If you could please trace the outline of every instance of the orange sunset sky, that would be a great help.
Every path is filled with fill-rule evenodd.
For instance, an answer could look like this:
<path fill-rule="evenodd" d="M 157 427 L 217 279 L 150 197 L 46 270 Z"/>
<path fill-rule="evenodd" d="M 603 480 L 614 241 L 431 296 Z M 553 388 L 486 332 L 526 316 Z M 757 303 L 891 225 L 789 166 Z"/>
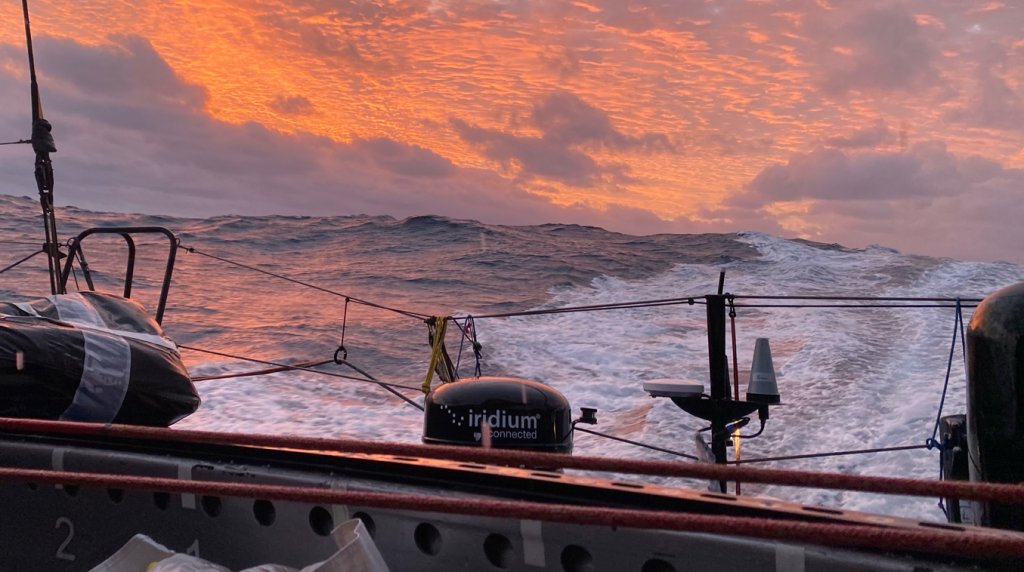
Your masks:
<path fill-rule="evenodd" d="M 1024 7 L 1012 2 L 775 0 L 581 1 L 194 1 L 34 0 L 30 4 L 43 105 L 56 137 L 57 203 L 94 209 L 199 216 L 218 214 L 384 214 L 400 217 L 427 213 L 506 224 L 577 222 L 629 233 L 759 231 L 860 247 L 875 243 L 913 253 L 1024 263 L 1021 197 L 1024 180 Z M 31 125 L 21 0 L 0 0 L 0 139 L 26 138 Z M 35 195 L 28 146 L 0 147 L 0 193 Z"/>

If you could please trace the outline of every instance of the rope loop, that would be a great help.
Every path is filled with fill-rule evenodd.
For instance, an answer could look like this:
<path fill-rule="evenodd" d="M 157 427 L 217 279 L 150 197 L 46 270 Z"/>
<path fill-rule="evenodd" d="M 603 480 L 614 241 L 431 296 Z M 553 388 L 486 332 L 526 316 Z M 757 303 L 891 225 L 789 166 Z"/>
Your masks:
<path fill-rule="evenodd" d="M 333 356 L 333 360 L 335 364 L 340 365 L 347 361 L 348 355 L 347 350 L 343 344 L 336 349 Z"/>
<path fill-rule="evenodd" d="M 941 442 L 932 437 L 925 440 L 925 447 L 929 450 L 936 449 L 941 452 L 944 451 L 944 447 Z"/>
<path fill-rule="evenodd" d="M 421 387 L 423 394 L 430 394 L 431 384 L 435 371 L 444 383 L 455 381 L 456 375 L 453 365 L 445 347 L 445 336 L 448 322 L 452 318 L 449 316 L 432 316 L 424 320 L 428 328 L 428 342 L 431 347 L 431 355 L 426 375 Z"/>
<path fill-rule="evenodd" d="M 475 322 L 472 315 L 467 315 L 464 320 L 464 324 L 460 324 L 457 318 L 452 319 L 453 323 L 459 328 L 461 333 L 459 349 L 455 364 L 455 371 L 458 372 L 461 361 L 461 357 L 465 343 L 468 340 L 473 351 L 475 360 L 474 373 L 476 377 L 481 377 L 481 353 L 482 345 L 477 341 Z"/>

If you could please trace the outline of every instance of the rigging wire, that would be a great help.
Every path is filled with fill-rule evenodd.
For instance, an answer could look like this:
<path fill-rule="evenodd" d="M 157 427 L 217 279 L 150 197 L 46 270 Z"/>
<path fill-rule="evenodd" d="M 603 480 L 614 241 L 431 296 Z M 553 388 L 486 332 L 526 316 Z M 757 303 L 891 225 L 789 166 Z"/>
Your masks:
<path fill-rule="evenodd" d="M 334 363 L 341 365 L 345 365 L 359 373 L 367 379 L 376 383 L 386 390 L 404 401 L 408 404 L 421 411 L 425 410 L 423 406 L 394 389 L 387 384 L 384 384 L 378 380 L 373 376 L 345 359 L 339 360 L 335 356 Z"/>
<path fill-rule="evenodd" d="M 696 461 L 698 457 L 688 454 L 628 439 L 577 426 L 573 429 L 575 430 L 616 441 L 617 441 L 640 447 L 645 449 L 662 452 Z"/>
<path fill-rule="evenodd" d="M 820 300 L 843 301 L 869 301 L 914 302 L 962 302 L 977 303 L 983 300 L 980 298 L 970 298 L 952 297 L 948 298 L 940 297 L 899 297 L 877 296 L 844 296 L 822 295 L 733 295 L 737 299 L 768 300 Z"/>
<path fill-rule="evenodd" d="M 304 371 L 321 375 L 384 386 L 395 388 L 406 389 L 412 391 L 419 391 L 418 387 L 411 386 L 361 377 L 350 376 L 336 373 L 313 369 L 312 368 L 243 356 L 229 353 L 206 349 L 185 345 L 178 345 L 179 348 L 222 357 L 255 363 L 292 370 Z"/>
<path fill-rule="evenodd" d="M 966 371 L 966 346 L 964 336 L 963 318 L 960 303 L 956 307 L 953 333 L 945 377 L 932 434 L 925 442 L 925 447 L 930 450 L 934 448 L 939 450 L 939 479 L 943 481 L 945 474 L 945 458 L 942 452 L 944 448 L 941 441 L 936 439 L 939 429 L 948 388 L 958 335 L 959 333 L 963 355 L 964 365 Z M 938 506 L 944 514 L 948 515 L 945 499 L 939 498 Z"/>
<path fill-rule="evenodd" d="M 334 362 L 333 358 L 329 360 L 315 360 L 282 366 L 278 366 L 240 372 L 233 372 L 211 375 L 190 377 L 193 382 L 199 382 L 257 376 L 289 371 L 298 367 L 315 367 L 325 365 Z"/>
<path fill-rule="evenodd" d="M 482 319 L 516 317 L 596 311 L 643 308 L 678 305 L 702 305 L 706 303 L 701 295 L 691 297 L 635 301 L 590 305 L 561 307 L 557 308 L 531 310 L 489 314 L 473 315 L 474 319 Z M 456 319 L 464 319 L 460 317 Z"/>
<path fill-rule="evenodd" d="M 0 270 L 0 274 L 12 269 L 24 263 L 38 255 L 44 253 L 44 250 L 39 250 L 7 266 Z"/>
<path fill-rule="evenodd" d="M 355 303 L 403 315 L 421 320 L 427 320 L 431 316 L 372 302 L 351 296 L 277 273 L 272 272 L 250 265 L 245 264 L 222 257 L 201 251 L 195 248 L 182 245 L 183 249 L 187 252 L 196 254 L 259 273 L 290 282 L 322 292 L 349 299 Z"/>
<path fill-rule="evenodd" d="M 796 304 L 734 303 L 733 307 L 766 308 L 937 308 L 952 307 L 959 300 L 962 307 L 974 307 L 982 298 L 906 297 L 868 296 L 800 295 L 732 295 L 733 300 L 795 300 L 845 302 L 857 302 L 848 304 L 820 304 L 816 303 Z M 481 319 L 520 317 L 582 312 L 648 308 L 679 305 L 705 305 L 705 295 L 657 299 L 653 299 L 517 311 L 450 317 L 451 321 L 464 321 L 469 317 Z M 423 313 L 394 307 L 355 297 L 263 269 L 182 245 L 186 251 L 323 292 L 348 299 L 352 302 L 424 321 L 431 318 L 431 314 Z"/>
<path fill-rule="evenodd" d="M 725 464 L 732 465 L 804 459 L 817 458 L 863 454 L 868 454 L 923 449 L 927 446 L 922 444 L 912 445 L 865 449 L 801 454 L 772 457 L 757 457 L 725 462 Z"/>
<path fill-rule="evenodd" d="M 949 384 L 950 376 L 957 342 L 958 334 L 960 338 L 964 361 L 966 366 L 966 347 L 964 339 L 964 333 L 962 312 L 959 302 L 956 307 L 954 326 L 946 373 L 932 434 L 930 438 L 926 439 L 925 445 L 928 449 L 937 448 L 941 450 L 941 443 L 936 440 L 941 420 L 942 412 Z"/>
<path fill-rule="evenodd" d="M 29 246 L 38 247 L 40 243 L 37 241 L 32 241 L 26 240 L 22 241 L 16 240 L 0 240 L 0 244 L 5 244 L 25 246 Z"/>
<path fill-rule="evenodd" d="M 459 324 L 458 320 L 453 319 L 453 323 L 457 326 L 460 331 L 460 343 L 455 365 L 455 373 L 458 374 L 464 345 L 467 340 L 471 343 L 475 359 L 474 376 L 479 377 L 482 375 L 481 370 L 481 352 L 482 346 L 477 339 L 477 332 L 473 316 L 467 316 L 465 320 L 465 324 Z"/>
<path fill-rule="evenodd" d="M 737 303 L 735 307 L 760 308 L 792 308 L 796 309 L 815 308 L 850 308 L 857 309 L 900 308 L 955 308 L 956 304 L 951 301 L 950 303 L 902 303 L 880 304 L 818 304 L 814 303 L 808 304 L 743 304 Z M 977 304 L 961 304 L 961 307 L 974 308 Z"/>

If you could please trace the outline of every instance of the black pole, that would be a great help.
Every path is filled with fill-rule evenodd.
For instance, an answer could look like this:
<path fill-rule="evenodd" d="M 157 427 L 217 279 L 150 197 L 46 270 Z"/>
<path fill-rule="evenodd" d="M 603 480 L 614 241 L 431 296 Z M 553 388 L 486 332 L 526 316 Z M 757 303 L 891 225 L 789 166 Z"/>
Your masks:
<path fill-rule="evenodd" d="M 63 288 L 59 279 L 60 269 L 60 254 L 56 228 L 53 198 L 54 179 L 52 165 L 49 154 L 56 151 L 50 124 L 43 116 L 42 106 L 35 69 L 28 6 L 28 0 L 22 0 L 31 85 L 32 129 L 31 142 L 36 155 L 35 166 L 35 174 L 43 217 L 45 241 L 43 247 L 48 259 L 51 290 L 52 294 L 63 293 Z"/>
<path fill-rule="evenodd" d="M 710 386 L 710 399 L 716 403 L 730 399 L 727 356 L 726 331 L 726 296 L 719 294 L 706 296 L 707 310 Z M 728 438 L 725 425 L 730 421 L 726 410 L 717 408 L 711 420 L 712 450 L 716 463 L 721 464 L 726 463 L 726 449 Z"/>

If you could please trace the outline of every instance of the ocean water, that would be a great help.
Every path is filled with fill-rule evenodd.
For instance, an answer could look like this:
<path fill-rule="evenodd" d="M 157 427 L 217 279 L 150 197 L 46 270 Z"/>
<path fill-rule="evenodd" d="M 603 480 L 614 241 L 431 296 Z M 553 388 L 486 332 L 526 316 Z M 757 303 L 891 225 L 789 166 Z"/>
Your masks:
<path fill-rule="evenodd" d="M 381 380 L 416 388 L 423 380 L 430 355 L 422 319 L 353 302 L 346 308 L 344 295 L 416 314 L 461 316 L 714 294 L 721 270 L 726 273 L 725 290 L 741 296 L 783 295 L 981 298 L 999 288 L 1024 280 L 1024 267 L 1006 263 L 980 263 L 907 255 L 882 247 L 853 249 L 757 234 L 629 236 L 572 224 L 511 227 L 427 216 L 398 220 L 388 217 L 219 217 L 196 219 L 103 213 L 61 208 L 57 217 L 62 240 L 92 225 L 160 225 L 172 229 L 192 252 L 180 251 L 164 324 L 167 334 L 181 345 L 268 361 L 291 362 L 331 359 L 343 336 L 350 361 Z M 742 456 L 748 458 L 923 444 L 931 436 L 945 376 L 955 317 L 953 308 L 759 308 L 737 307 L 736 336 L 741 385 L 745 385 L 756 337 L 769 337 L 783 404 L 774 408 L 762 437 L 742 441 Z M 705 423 L 682 412 L 668 400 L 650 398 L 641 387 L 645 380 L 666 377 L 706 382 L 708 365 L 705 306 L 673 306 L 476 320 L 484 375 L 515 375 L 544 381 L 564 393 L 572 405 L 598 408 L 598 431 L 690 454 L 694 453 L 693 436 Z M 419 442 L 422 413 L 376 386 L 302 371 L 197 382 L 204 405 L 179 428 Z M 938 452 L 921 450 L 773 462 L 761 466 L 936 479 Z M 935 500 L 748 485 L 743 492 L 809 503 L 933 520 L 944 520 Z M 0 266 L 32 253 L 41 243 L 39 208 L 33 199 L 0 196 Z M 126 259 L 120 239 L 90 238 L 85 250 L 100 289 L 117 292 Z M 0 276 L 0 294 L 7 300 L 48 294 L 44 259 L 37 257 Z M 133 295 L 154 308 L 165 242 L 141 238 L 139 272 Z M 673 460 L 669 454 L 585 434 L 576 435 L 576 454 Z M 194 377 L 261 368 L 241 360 L 184 349 L 182 355 Z M 958 345 L 944 413 L 964 412 L 964 367 Z M 214 256 L 317 286 L 318 290 L 218 260 Z M 463 376 L 473 373 L 473 355 L 464 347 L 460 363 Z M 450 332 L 447 345 L 454 359 L 459 353 L 459 336 Z M 351 370 L 330 366 L 326 370 L 349 374 Z M 756 431 L 756 419 L 744 432 Z"/>

